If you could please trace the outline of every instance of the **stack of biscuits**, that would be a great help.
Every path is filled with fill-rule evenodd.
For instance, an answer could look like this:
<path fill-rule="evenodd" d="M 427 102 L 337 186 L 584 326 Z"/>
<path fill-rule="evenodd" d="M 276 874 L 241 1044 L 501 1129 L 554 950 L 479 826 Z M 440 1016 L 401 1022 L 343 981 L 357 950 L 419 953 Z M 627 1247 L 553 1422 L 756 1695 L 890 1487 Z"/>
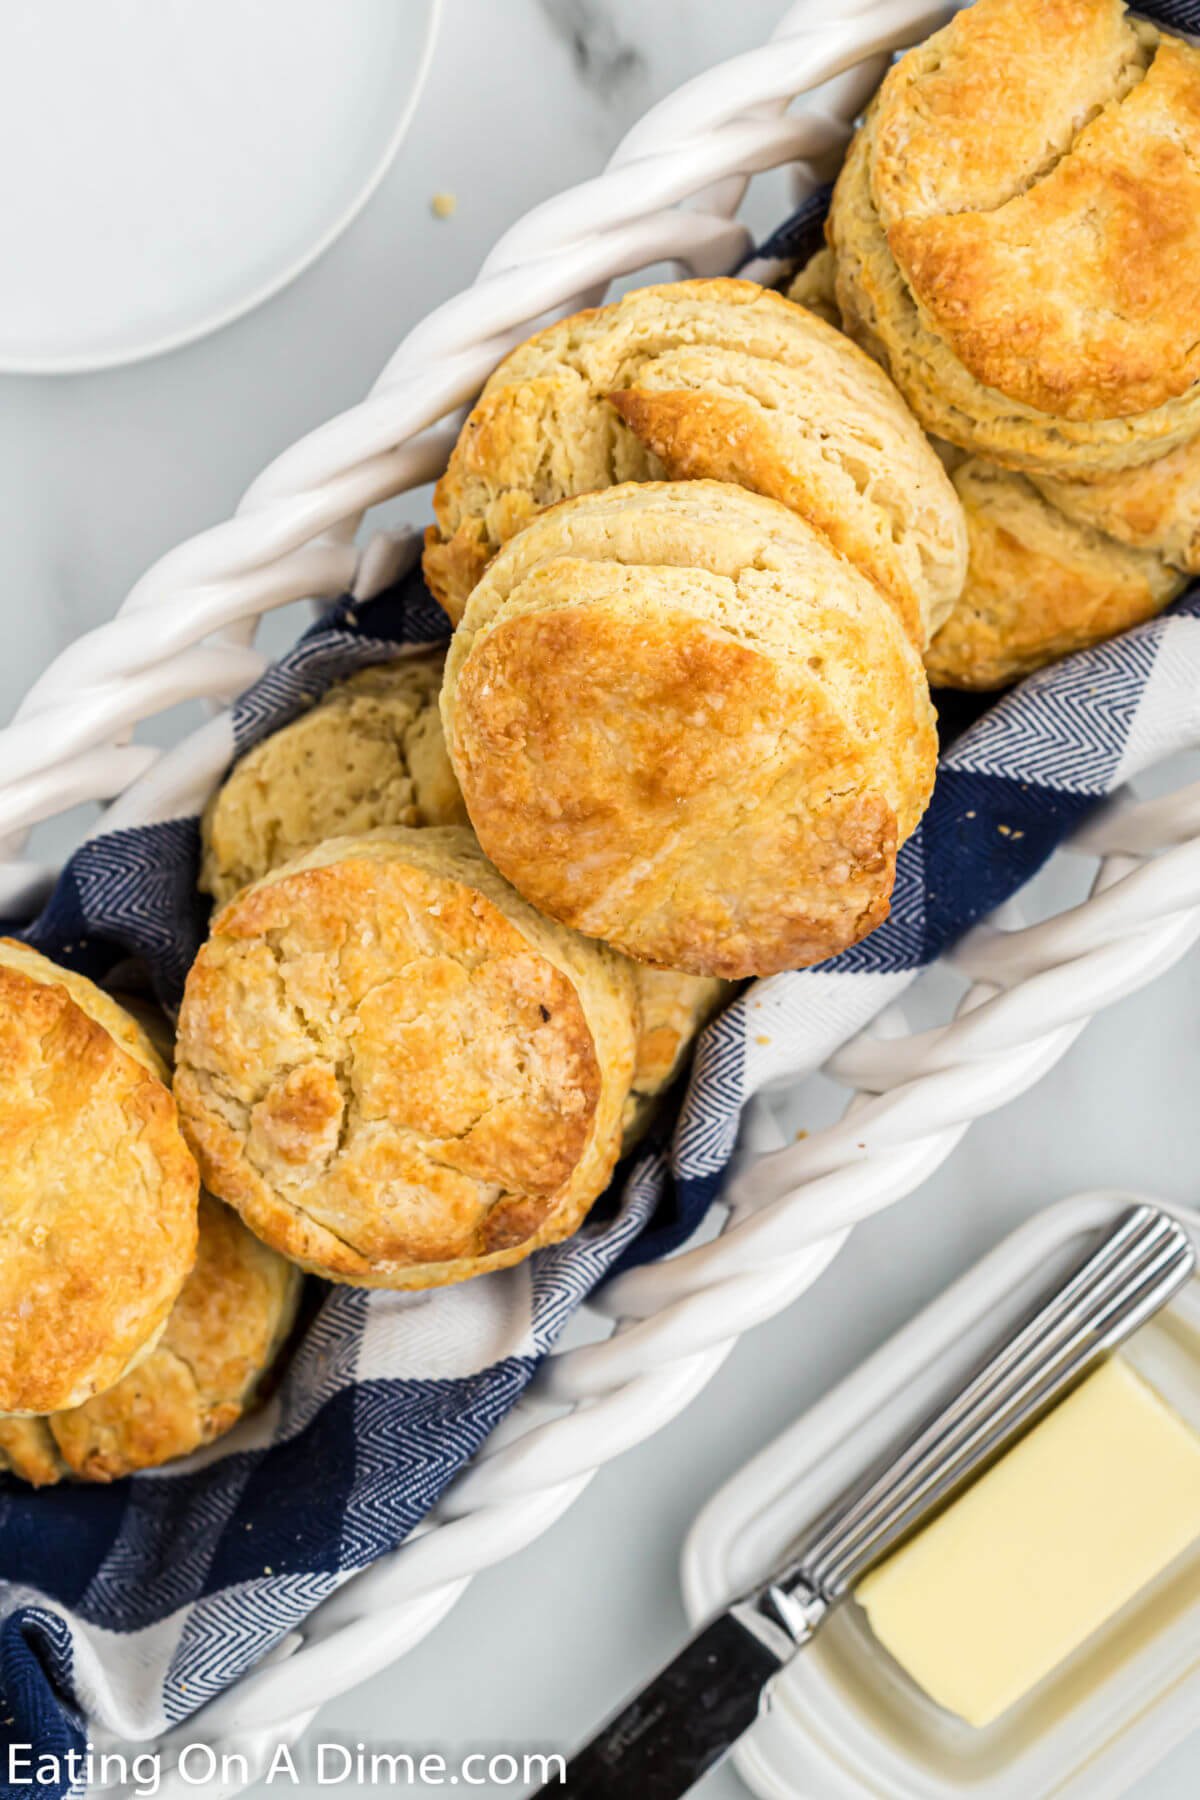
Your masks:
<path fill-rule="evenodd" d="M 511 353 L 482 390 L 436 491 L 423 568 L 454 635 L 356 673 L 239 760 L 205 813 L 200 883 L 217 905 L 164 1057 L 119 1001 L 12 943 L 0 948 L 7 1254 L 0 1265 L 0 1458 L 26 1480 L 112 1479 L 208 1443 L 260 1395 L 295 1313 L 301 1273 L 373 1288 L 421 1290 L 503 1269 L 578 1230 L 624 1153 L 643 1139 L 704 1023 L 742 980 L 818 963 L 861 940 L 887 916 L 898 851 L 917 826 L 933 787 L 937 739 L 929 686 L 993 687 L 1162 609 L 1200 558 L 1200 118 L 1200 52 L 1127 15 L 1118 0 L 980 0 L 893 67 L 850 147 L 822 250 L 784 295 L 736 278 L 656 285 L 547 327 Z"/>
<path fill-rule="evenodd" d="M 817 962 L 854 943 L 886 916 L 898 849 L 917 825 L 932 787 L 937 741 L 922 653 L 962 589 L 968 543 L 960 504 L 940 460 L 885 373 L 842 333 L 781 295 L 741 280 L 655 286 L 548 328 L 514 351 L 485 387 L 438 486 L 425 577 L 455 628 L 448 649 L 420 649 L 354 675 L 239 761 L 204 817 L 201 884 L 220 906 L 187 982 L 175 1047 L 174 1100 L 204 1185 L 291 1265 L 333 1281 L 411 1291 L 502 1269 L 573 1233 L 652 1121 L 702 1025 L 742 979 Z"/>
<path fill-rule="evenodd" d="M 742 280 L 656 286 L 546 329 L 512 354 L 483 390 L 437 490 L 424 571 L 455 628 L 448 650 L 418 651 L 355 675 L 240 761 L 205 815 L 202 884 L 222 904 L 188 979 L 176 1040 L 175 1100 L 204 1183 L 267 1245 L 310 1274 L 366 1286 L 419 1290 L 502 1269 L 573 1233 L 652 1120 L 701 1026 L 741 979 L 816 962 L 855 942 L 886 916 L 898 849 L 918 823 L 932 787 L 937 738 L 921 652 L 958 597 L 967 563 L 962 510 L 944 468 L 887 376 L 840 332 L 783 297 Z"/>
<path fill-rule="evenodd" d="M 988 689 L 1156 614 L 1200 567 L 1200 49 L 1128 13 L 1121 0 L 979 0 L 891 68 L 850 147 L 833 196 L 826 258 L 807 280 L 830 291 L 846 330 L 879 360 L 927 431 L 946 446 L 970 532 L 970 573 L 961 601 L 931 646 L 927 663 L 935 683 Z"/>
<path fill-rule="evenodd" d="M 299 1271 L 260 1241 L 230 1210 L 201 1192 L 196 1162 L 183 1137 L 166 1061 L 133 1009 L 18 943 L 0 939 L 0 1159 L 4 1175 L 3 1244 L 0 1272 L 0 1466 L 38 1486 L 68 1477 L 104 1483 L 198 1449 L 231 1428 L 254 1401 L 291 1327 L 301 1290 Z"/>

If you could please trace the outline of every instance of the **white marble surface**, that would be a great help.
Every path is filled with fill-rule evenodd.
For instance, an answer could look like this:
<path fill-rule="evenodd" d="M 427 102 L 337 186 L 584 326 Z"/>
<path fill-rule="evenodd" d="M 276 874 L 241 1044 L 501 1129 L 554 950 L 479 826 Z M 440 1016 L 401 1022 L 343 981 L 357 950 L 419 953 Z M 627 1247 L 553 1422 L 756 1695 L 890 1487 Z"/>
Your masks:
<path fill-rule="evenodd" d="M 360 218 L 318 265 L 261 310 L 200 344 L 150 364 L 91 377 L 0 382 L 0 514 L 6 642 L 0 669 L 0 717 L 57 648 L 110 614 L 146 563 L 186 535 L 227 515 L 257 468 L 300 433 L 361 396 L 405 328 L 472 275 L 498 230 L 532 202 L 594 172 L 626 126 L 655 98 L 713 61 L 763 38 L 782 8 L 773 0 L 447 0 L 440 42 L 411 136 L 391 174 Z M 684 1627 L 676 1578 L 678 1550 L 693 1512 L 726 1476 L 1009 1227 L 1045 1201 L 1086 1185 L 1125 1183 L 1195 1201 L 1200 1148 L 1194 1077 L 1200 1040 L 1200 959 L 1194 958 L 1164 982 L 1110 1012 L 1038 1090 L 978 1127 L 932 1183 L 893 1212 L 863 1227 L 812 1296 L 744 1340 L 701 1399 L 672 1427 L 601 1474 L 566 1519 L 536 1547 L 478 1579 L 442 1628 L 392 1670 L 328 1706 L 310 1735 L 459 1754 L 470 1748 L 566 1747 L 675 1645 Z M 1181 1800 L 1200 1786 L 1200 1746 L 1187 1746 L 1139 1787 L 1139 1795 Z M 745 1791 L 727 1769 L 703 1785 L 708 1800 L 731 1800 Z M 779 185 L 752 201 L 756 224 L 768 222 L 781 205 Z M 454 217 L 437 221 L 428 204 L 435 190 L 457 195 Z"/>

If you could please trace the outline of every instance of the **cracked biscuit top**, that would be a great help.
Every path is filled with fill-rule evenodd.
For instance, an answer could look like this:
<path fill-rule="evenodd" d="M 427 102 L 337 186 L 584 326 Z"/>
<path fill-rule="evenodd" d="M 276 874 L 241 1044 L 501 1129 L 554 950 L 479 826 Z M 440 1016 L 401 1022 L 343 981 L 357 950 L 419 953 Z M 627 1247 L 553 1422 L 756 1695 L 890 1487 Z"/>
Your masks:
<path fill-rule="evenodd" d="M 927 427 L 961 445 L 1020 467 L 1086 475 L 1151 460 L 1200 430 L 1200 50 L 1129 14 L 1119 0 L 978 0 L 890 70 L 838 178 L 830 220 L 839 302 L 850 330 L 877 353 Z"/>
<path fill-rule="evenodd" d="M 326 839 L 394 825 L 465 824 L 465 813 L 446 753 L 437 703 L 444 655 L 439 650 L 373 665 L 332 686 L 314 706 L 261 742 L 240 759 L 207 807 L 202 822 L 203 855 L 199 886 L 222 904 L 247 884 Z"/>
<path fill-rule="evenodd" d="M 180 1018 L 175 1083 L 180 1112 L 209 1189 L 235 1207 L 262 1240 L 316 1273 L 351 1283 L 400 1288 L 439 1285 L 510 1264 L 574 1231 L 606 1184 L 619 1148 L 621 1117 L 634 1069 L 635 1001 L 631 971 L 620 958 L 537 915 L 490 867 L 467 828 L 382 829 L 361 838 L 334 840 L 247 889 L 220 913 L 190 973 Z"/>
<path fill-rule="evenodd" d="M 198 1175 L 180 1131 L 165 1067 L 137 1022 L 98 987 L 7 938 L 0 952 L 0 1413 L 41 1415 L 79 1404 L 114 1384 L 153 1346 L 192 1264 L 196 1250 Z"/>
<path fill-rule="evenodd" d="M 81 1406 L 43 1418 L 0 1419 L 0 1465 L 33 1485 L 51 1484 L 65 1478 L 105 1483 L 188 1454 L 231 1430 L 251 1404 L 293 1322 L 302 1282 L 301 1271 L 254 1238 L 232 1210 L 201 1194 L 197 1258 L 155 1347 L 116 1385 Z"/>
<path fill-rule="evenodd" d="M 931 792 L 936 752 L 933 716 L 919 654 L 881 592 L 799 517 L 778 503 L 723 483 L 630 484 L 571 500 L 539 516 L 500 552 L 475 590 L 449 652 L 442 700 L 448 746 L 480 844 L 508 879 L 540 909 L 657 967 L 733 979 L 818 962 L 860 939 L 887 915 L 897 847 L 912 833 Z"/>
<path fill-rule="evenodd" d="M 561 500 L 632 480 L 714 478 L 775 498 L 814 525 L 887 595 L 920 648 L 954 602 L 965 571 L 965 534 L 955 496 L 941 465 L 890 380 L 844 334 L 794 302 L 753 282 L 721 277 L 636 289 L 614 304 L 577 314 L 534 335 L 499 364 L 466 422 L 433 500 L 438 524 L 427 532 L 424 568 L 430 587 L 457 623 L 473 586 L 499 547 L 543 509 Z"/>

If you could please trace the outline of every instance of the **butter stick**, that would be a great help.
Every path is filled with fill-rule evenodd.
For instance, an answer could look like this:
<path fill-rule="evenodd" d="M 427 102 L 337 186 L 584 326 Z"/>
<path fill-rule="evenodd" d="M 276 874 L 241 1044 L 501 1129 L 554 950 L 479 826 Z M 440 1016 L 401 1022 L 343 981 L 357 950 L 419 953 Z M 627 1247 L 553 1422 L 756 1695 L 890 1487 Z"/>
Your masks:
<path fill-rule="evenodd" d="M 1023 1696 L 1200 1536 L 1200 1439 L 1120 1358 L 1112 1358 L 1084 1382 L 947 1509 L 862 1581 L 855 1594 L 880 1642 L 936 1702 L 978 1728 L 991 1722 Z"/>

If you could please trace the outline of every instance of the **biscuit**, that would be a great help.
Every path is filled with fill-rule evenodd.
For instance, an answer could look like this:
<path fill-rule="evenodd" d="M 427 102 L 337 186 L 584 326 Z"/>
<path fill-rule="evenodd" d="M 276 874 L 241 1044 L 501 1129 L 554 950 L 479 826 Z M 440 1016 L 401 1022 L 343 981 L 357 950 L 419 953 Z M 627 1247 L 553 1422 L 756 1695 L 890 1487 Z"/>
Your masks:
<path fill-rule="evenodd" d="M 835 328 L 841 330 L 841 319 L 836 296 L 836 266 L 832 251 L 826 246 L 814 253 L 793 277 L 786 291 L 786 297 L 794 303 L 802 306 Z"/>
<path fill-rule="evenodd" d="M 638 1006 L 638 1028 L 632 1089 L 625 1108 L 623 1128 L 623 1151 L 632 1148 L 648 1129 L 666 1091 L 671 1087 L 704 1024 L 736 993 L 735 985 L 721 980 L 633 964 Z"/>
<path fill-rule="evenodd" d="M 1072 519 L 1095 528 L 1133 548 L 1156 551 L 1170 566 L 1200 575 L 1200 438 L 1195 438 L 1158 460 L 1089 482 L 1069 481 L 1041 476 L 1031 477 L 1045 498 Z"/>
<path fill-rule="evenodd" d="M 926 669 L 934 686 L 974 689 L 994 689 L 1074 651 L 1084 649 L 1160 612 L 1183 587 L 1184 579 L 1155 554 L 1128 547 L 1056 511 L 1025 476 L 970 459 L 954 475 L 967 517 L 970 540 L 969 572 L 962 599 L 926 653 Z"/>
<path fill-rule="evenodd" d="M 155 1348 L 116 1385 L 77 1408 L 41 1418 L 0 1419 L 0 1467 L 37 1486 L 68 1478 L 107 1483 L 188 1454 L 228 1432 L 254 1403 L 264 1374 L 269 1370 L 293 1323 L 302 1283 L 300 1270 L 259 1242 L 230 1209 L 201 1194 L 197 1256 Z"/>
<path fill-rule="evenodd" d="M 392 825 L 445 825 L 465 822 L 465 814 L 445 749 L 437 703 L 444 655 L 440 650 L 373 665 L 334 685 L 311 709 L 242 756 L 207 808 L 202 823 L 201 888 L 222 904 L 251 882 L 327 838 Z"/>
<path fill-rule="evenodd" d="M 165 1068 L 142 1029 L 107 994 L 19 943 L 0 940 L 0 1175 L 3 1251 L 0 1261 L 0 1413 L 44 1414 L 76 1406 L 113 1385 L 153 1347 L 194 1260 L 199 1175 L 182 1138 Z"/>
<path fill-rule="evenodd" d="M 1126 15 L 1118 0 L 978 0 L 891 69 L 851 147 L 835 189 L 827 233 L 837 262 L 837 297 L 849 332 L 879 357 L 928 431 L 1013 467 L 1084 477 L 1152 460 L 1200 433 L 1200 352 L 1191 325 L 1200 310 L 1200 51 Z"/>
<path fill-rule="evenodd" d="M 315 1273 L 355 1285 L 427 1288 L 509 1265 L 574 1231 L 606 1184 L 615 1161 L 634 1058 L 634 991 L 627 963 L 537 914 L 490 867 L 467 828 L 382 829 L 364 837 L 333 840 L 246 889 L 220 913 L 188 977 L 179 1025 L 175 1086 L 183 1123 L 210 1190 L 235 1207 L 261 1240 Z"/>
<path fill-rule="evenodd" d="M 501 551 L 477 586 L 448 655 L 442 702 L 448 747 L 481 848 L 539 909 L 656 967 L 733 979 L 818 962 L 861 938 L 887 916 L 897 848 L 916 826 L 932 787 L 936 751 L 932 713 L 919 655 L 883 594 L 801 519 L 778 503 L 725 483 L 630 484 L 571 500 L 541 515 Z"/>
<path fill-rule="evenodd" d="M 710 278 L 635 290 L 615 304 L 576 315 L 537 334 L 510 354 L 491 377 L 467 422 L 433 499 L 438 524 L 427 533 L 425 578 L 454 620 L 461 618 L 467 595 L 500 545 L 553 502 L 630 480 L 719 478 L 779 500 L 815 526 L 890 597 L 920 648 L 955 601 L 965 572 L 965 534 L 954 494 L 940 464 L 889 379 L 839 331 L 772 291 L 743 280 Z"/>

